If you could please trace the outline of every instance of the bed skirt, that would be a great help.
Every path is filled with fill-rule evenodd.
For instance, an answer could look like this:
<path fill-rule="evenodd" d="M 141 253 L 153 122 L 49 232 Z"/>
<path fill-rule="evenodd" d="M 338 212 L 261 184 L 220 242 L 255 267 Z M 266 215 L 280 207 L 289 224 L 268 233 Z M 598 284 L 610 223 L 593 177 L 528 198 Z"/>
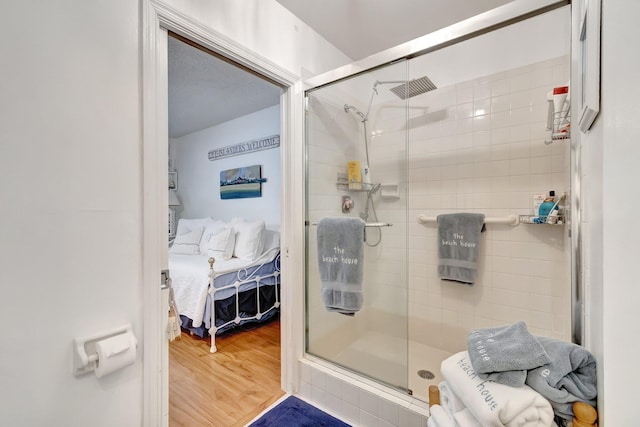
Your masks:
<path fill-rule="evenodd" d="M 220 335 L 239 326 L 254 323 L 263 323 L 268 321 L 279 313 L 279 307 L 275 307 L 277 301 L 280 301 L 279 290 L 279 286 L 274 285 L 260 286 L 260 308 L 271 307 L 268 311 L 264 311 L 260 319 L 254 317 L 258 311 L 256 288 L 238 292 L 239 304 L 239 323 L 232 323 L 217 330 L 215 335 Z M 237 317 L 236 308 L 235 294 L 227 298 L 215 301 L 215 313 L 216 325 L 219 326 L 234 320 Z M 204 338 L 209 337 L 209 332 L 207 327 L 203 324 L 198 327 L 193 327 L 191 319 L 181 314 L 181 320 L 182 328 L 194 335 Z M 211 306 L 211 296 L 207 296 L 207 309 L 209 310 Z"/>

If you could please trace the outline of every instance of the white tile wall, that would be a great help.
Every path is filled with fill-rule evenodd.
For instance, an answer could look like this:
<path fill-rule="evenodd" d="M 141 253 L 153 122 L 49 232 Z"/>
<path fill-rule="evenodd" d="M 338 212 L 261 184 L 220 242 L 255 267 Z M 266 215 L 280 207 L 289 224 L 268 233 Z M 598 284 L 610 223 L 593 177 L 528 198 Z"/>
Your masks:
<path fill-rule="evenodd" d="M 408 185 L 410 217 L 456 212 L 479 212 L 491 217 L 532 213 L 532 194 L 555 190 L 557 194 L 569 191 L 569 145 L 564 141 L 545 146 L 547 105 L 546 94 L 555 86 L 565 84 L 569 77 L 569 57 L 562 57 L 429 92 L 413 100 L 412 104 L 429 106 L 428 113 L 416 111 L 410 121 L 421 123 L 416 118 L 422 113 L 441 118 L 419 128 L 411 128 L 409 139 Z M 532 333 L 570 340 L 570 243 L 566 226 L 522 225 L 517 227 L 490 225 L 482 236 L 481 256 L 477 281 L 473 286 L 438 280 L 436 225 L 410 224 L 409 229 L 409 314 L 415 321 L 411 323 L 410 339 L 453 352 L 466 348 L 465 336 L 471 328 L 494 326 L 525 320 Z M 432 322 L 439 324 L 441 336 L 434 336 Z"/>

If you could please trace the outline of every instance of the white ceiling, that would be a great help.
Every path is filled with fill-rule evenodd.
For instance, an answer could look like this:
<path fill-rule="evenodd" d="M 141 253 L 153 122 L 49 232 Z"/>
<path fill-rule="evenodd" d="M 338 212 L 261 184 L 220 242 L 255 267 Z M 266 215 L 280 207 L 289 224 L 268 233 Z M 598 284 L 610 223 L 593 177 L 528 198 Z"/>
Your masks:
<path fill-rule="evenodd" d="M 276 0 L 353 60 L 355 61 L 445 27 L 507 3 L 512 0 L 320 0 Z"/>
<path fill-rule="evenodd" d="M 275 85 L 210 54 L 169 36 L 168 54 L 169 136 L 174 139 L 260 110 L 278 104 L 281 89 Z"/>
<path fill-rule="evenodd" d="M 275 0 L 355 61 L 426 34 L 509 2 L 509 0 L 281 0 Z M 174 38 L 170 36 L 168 51 L 169 75 L 169 137 L 177 138 L 274 105 L 279 103 L 280 88 L 248 72 Z"/>

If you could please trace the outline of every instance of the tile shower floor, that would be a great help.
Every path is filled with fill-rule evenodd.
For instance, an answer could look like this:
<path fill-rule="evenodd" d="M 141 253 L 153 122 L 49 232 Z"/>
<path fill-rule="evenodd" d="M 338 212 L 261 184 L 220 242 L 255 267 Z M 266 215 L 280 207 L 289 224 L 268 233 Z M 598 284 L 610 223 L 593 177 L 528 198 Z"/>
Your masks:
<path fill-rule="evenodd" d="M 335 362 L 345 367 L 356 370 L 370 377 L 403 389 L 407 388 L 413 391 L 413 396 L 425 402 L 428 402 L 428 386 L 437 384 L 443 380 L 440 371 L 441 361 L 450 356 L 452 353 L 415 342 L 409 342 L 408 349 L 408 368 L 406 367 L 407 359 L 407 345 L 405 339 L 376 332 L 366 332 L 350 345 L 333 358 Z M 418 371 L 427 371 L 433 375 L 426 374 L 420 375 Z"/>

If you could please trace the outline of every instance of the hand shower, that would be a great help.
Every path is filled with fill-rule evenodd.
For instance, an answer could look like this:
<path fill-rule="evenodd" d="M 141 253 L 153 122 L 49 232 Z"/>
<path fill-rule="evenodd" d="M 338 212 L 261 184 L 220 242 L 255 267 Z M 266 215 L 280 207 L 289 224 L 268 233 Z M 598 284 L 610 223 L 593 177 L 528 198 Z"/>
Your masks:
<path fill-rule="evenodd" d="M 344 111 L 347 113 L 351 112 L 349 111 L 353 111 L 363 120 L 361 121 L 365 121 L 367 120 L 367 116 L 354 106 L 348 104 L 344 104 Z"/>

